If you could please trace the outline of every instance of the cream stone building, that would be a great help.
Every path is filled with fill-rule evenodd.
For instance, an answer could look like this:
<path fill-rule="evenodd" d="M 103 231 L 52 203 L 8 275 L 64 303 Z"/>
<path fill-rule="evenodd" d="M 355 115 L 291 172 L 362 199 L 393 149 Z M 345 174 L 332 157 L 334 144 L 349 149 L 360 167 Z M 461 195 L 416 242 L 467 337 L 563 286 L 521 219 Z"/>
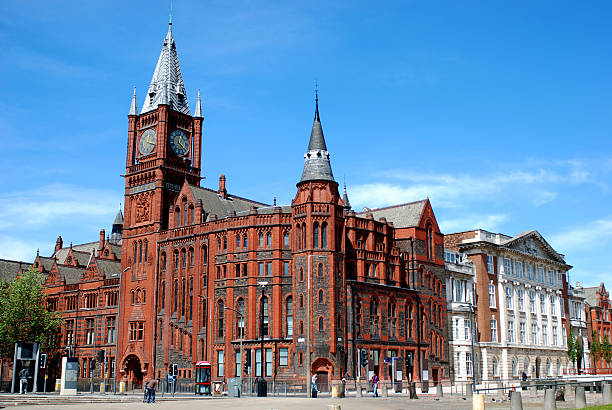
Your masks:
<path fill-rule="evenodd" d="M 561 374 L 568 367 L 567 340 L 569 324 L 566 272 L 572 267 L 565 263 L 564 256 L 555 251 L 537 231 L 528 231 L 512 237 L 482 230 L 475 230 L 445 235 L 445 249 L 465 255 L 473 263 L 474 273 L 475 312 L 478 338 L 479 361 L 482 371 L 476 380 L 519 379 L 523 372 L 530 378 L 554 377 Z"/>

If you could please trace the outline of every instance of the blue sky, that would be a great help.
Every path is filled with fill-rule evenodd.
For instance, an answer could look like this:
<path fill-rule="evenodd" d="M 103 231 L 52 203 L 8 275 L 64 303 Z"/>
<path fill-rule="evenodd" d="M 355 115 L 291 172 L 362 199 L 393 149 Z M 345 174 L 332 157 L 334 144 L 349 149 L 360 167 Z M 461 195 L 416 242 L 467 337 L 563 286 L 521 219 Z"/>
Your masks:
<path fill-rule="evenodd" d="M 355 209 L 407 202 L 429 196 L 443 232 L 481 228 L 512 235 L 535 228 L 574 266 L 570 278 L 592 286 L 603 280 L 611 287 L 612 270 L 607 260 L 612 248 L 611 176 L 612 26 L 608 23 L 612 8 L 609 2 L 531 1 L 380 1 L 175 1 L 173 30 L 192 110 L 199 87 L 203 95 L 205 115 L 203 161 L 204 186 L 217 187 L 219 173 L 225 173 L 229 192 L 265 202 L 290 203 L 301 172 L 313 115 L 314 79 L 319 83 L 321 117 L 336 180 L 346 182 Z M 32 260 L 38 247 L 47 256 L 60 233 L 68 244 L 96 240 L 100 228 L 109 229 L 123 196 L 127 117 L 133 86 L 137 87 L 140 108 L 167 30 L 169 1 L 16 1 L 0 3 L 0 45 L 3 51 L 0 138 L 0 254 L 2 258 Z"/>

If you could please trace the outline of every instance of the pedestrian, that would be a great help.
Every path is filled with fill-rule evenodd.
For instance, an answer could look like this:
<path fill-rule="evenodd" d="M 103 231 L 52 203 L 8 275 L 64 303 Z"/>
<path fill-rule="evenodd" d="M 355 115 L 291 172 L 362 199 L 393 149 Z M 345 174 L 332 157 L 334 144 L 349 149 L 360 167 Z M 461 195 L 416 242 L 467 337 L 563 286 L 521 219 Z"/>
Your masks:
<path fill-rule="evenodd" d="M 146 385 L 147 404 L 148 403 L 155 403 L 155 396 L 156 390 L 158 386 L 159 380 L 157 379 L 151 379 Z"/>
<path fill-rule="evenodd" d="M 30 378 L 29 368 L 25 367 L 19 372 L 20 382 L 20 394 L 26 394 L 27 390 L 28 378 Z"/>
<path fill-rule="evenodd" d="M 372 378 L 373 395 L 374 397 L 378 397 L 377 387 L 379 382 L 379 378 L 376 373 L 375 373 Z"/>
<path fill-rule="evenodd" d="M 316 373 L 312 375 L 311 382 L 312 397 L 316 398 L 319 391 L 317 387 L 316 382 L 318 377 Z"/>

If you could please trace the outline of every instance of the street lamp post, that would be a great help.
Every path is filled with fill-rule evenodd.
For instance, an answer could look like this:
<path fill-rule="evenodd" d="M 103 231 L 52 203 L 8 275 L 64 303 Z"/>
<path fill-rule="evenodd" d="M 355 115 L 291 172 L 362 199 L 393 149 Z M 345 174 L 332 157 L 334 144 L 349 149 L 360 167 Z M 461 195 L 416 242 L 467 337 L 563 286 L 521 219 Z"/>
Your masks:
<path fill-rule="evenodd" d="M 115 330 L 116 328 L 115 347 L 115 372 L 113 386 L 114 394 L 116 394 L 117 379 L 118 371 L 118 345 L 119 333 L 118 328 L 119 330 L 121 325 L 120 323 L 121 301 L 121 293 L 122 279 L 123 275 L 131 269 L 131 266 L 127 266 L 122 272 L 117 274 L 113 274 L 112 276 L 119 276 L 119 282 L 118 303 L 118 307 L 117 320 Z M 109 365 L 110 368 L 110 362 Z"/>
<path fill-rule="evenodd" d="M 243 321 L 243 325 L 240 329 L 240 354 L 241 360 L 239 373 L 240 377 L 240 384 L 242 390 L 242 385 L 243 379 L 242 374 L 243 372 L 242 367 L 245 359 L 244 356 L 243 348 L 244 332 L 244 315 L 237 310 L 236 309 L 225 306 L 224 305 L 224 309 L 233 311 L 239 315 L 241 320 Z"/>
<path fill-rule="evenodd" d="M 262 293 L 260 315 L 260 319 L 261 349 L 260 353 L 261 363 L 260 367 L 261 371 L 261 378 L 259 384 L 265 383 L 264 371 L 265 367 L 265 361 L 264 338 L 264 308 L 265 286 L 269 283 L 266 281 L 259 281 L 258 283 L 262 289 Z M 267 396 L 267 388 L 265 393 L 263 390 L 263 387 L 258 386 L 258 396 L 265 397 Z"/>

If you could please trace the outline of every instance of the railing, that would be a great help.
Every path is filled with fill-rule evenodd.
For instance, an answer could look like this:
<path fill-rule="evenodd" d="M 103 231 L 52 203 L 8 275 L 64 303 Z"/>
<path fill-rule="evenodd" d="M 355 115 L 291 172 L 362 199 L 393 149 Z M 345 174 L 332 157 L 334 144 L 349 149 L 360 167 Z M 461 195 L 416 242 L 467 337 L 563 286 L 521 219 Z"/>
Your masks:
<path fill-rule="evenodd" d="M 571 369 L 565 370 L 563 371 L 564 375 L 573 375 L 571 376 L 578 375 L 612 375 L 612 368 L 608 367 L 609 368 L 588 368 L 580 369 L 579 373 L 577 369 Z"/>

